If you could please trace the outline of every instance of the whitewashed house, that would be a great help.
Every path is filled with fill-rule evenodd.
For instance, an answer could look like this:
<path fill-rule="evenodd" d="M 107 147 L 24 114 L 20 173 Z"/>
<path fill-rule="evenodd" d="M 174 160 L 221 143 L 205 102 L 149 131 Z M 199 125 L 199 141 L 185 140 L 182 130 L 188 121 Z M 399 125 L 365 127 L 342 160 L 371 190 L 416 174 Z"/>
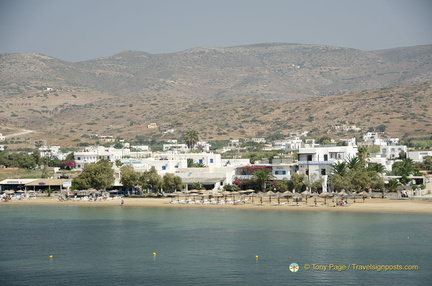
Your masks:
<path fill-rule="evenodd" d="M 308 178 L 324 178 L 323 190 L 326 190 L 328 176 L 331 172 L 333 164 L 344 161 L 357 156 L 358 150 L 357 146 L 354 144 L 350 144 L 347 146 L 317 146 L 309 148 L 300 148 L 298 154 L 298 163 L 299 173 L 308 176 Z"/>
<path fill-rule="evenodd" d="M 82 170 L 86 165 L 91 163 L 95 163 L 102 159 L 105 159 L 113 163 L 117 160 L 121 160 L 124 156 L 128 156 L 131 154 L 130 149 L 116 149 L 112 147 L 96 146 L 92 146 L 86 148 L 82 151 L 74 153 L 74 159 L 76 163 L 76 170 Z"/>
<path fill-rule="evenodd" d="M 432 157 L 432 151 L 428 151 L 424 150 L 426 151 L 408 151 L 407 154 L 407 158 L 409 158 L 413 160 L 415 162 L 423 162 L 424 158 L 429 156 Z"/>
<path fill-rule="evenodd" d="M 402 152 L 407 153 L 407 146 L 401 145 L 386 145 L 384 146 L 380 146 L 380 153 L 388 159 L 396 159 L 400 157 L 400 153 Z"/>

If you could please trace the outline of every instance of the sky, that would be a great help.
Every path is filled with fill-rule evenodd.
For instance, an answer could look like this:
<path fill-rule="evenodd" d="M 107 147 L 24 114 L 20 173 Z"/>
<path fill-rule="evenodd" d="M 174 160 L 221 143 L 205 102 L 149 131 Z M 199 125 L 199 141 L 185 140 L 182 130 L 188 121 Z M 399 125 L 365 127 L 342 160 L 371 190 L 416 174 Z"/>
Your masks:
<path fill-rule="evenodd" d="M 113 55 L 126 50 L 136 50 L 156 54 L 177 52 L 197 47 L 226 47 L 264 43 L 289 43 L 316 44 L 368 50 L 376 50 L 419 45 L 432 44 L 432 0 L 117 0 L 0 0 L 0 53 L 40 53 L 69 62 L 76 62 Z"/>

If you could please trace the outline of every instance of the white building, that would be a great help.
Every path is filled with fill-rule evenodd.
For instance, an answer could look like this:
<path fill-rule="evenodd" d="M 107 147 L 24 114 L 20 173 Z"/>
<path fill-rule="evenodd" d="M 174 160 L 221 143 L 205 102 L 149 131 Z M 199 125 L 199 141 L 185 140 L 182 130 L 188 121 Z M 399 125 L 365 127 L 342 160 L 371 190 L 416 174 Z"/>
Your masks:
<path fill-rule="evenodd" d="M 423 162 L 424 158 L 429 156 L 432 157 L 432 151 L 408 151 L 407 154 L 407 158 L 409 158 L 413 160 L 415 162 Z"/>
<path fill-rule="evenodd" d="M 356 145 L 349 144 L 348 146 L 319 146 L 308 148 L 300 148 L 298 154 L 298 163 L 299 173 L 308 176 L 309 179 L 314 177 L 319 178 L 324 178 L 323 190 L 326 190 L 327 180 L 329 174 L 330 174 L 332 169 L 332 165 L 349 159 L 357 156 L 358 150 Z"/>
<path fill-rule="evenodd" d="M 286 152 L 290 152 L 298 150 L 304 145 L 303 141 L 298 137 L 293 138 L 295 139 L 282 140 L 278 140 L 274 141 L 274 148 L 272 149 L 279 150 L 283 150 Z"/>
<path fill-rule="evenodd" d="M 74 153 L 74 159 L 76 163 L 76 170 L 82 170 L 86 165 L 91 163 L 95 163 L 102 159 L 105 159 L 111 162 L 114 162 L 121 159 L 125 156 L 129 156 L 131 154 L 130 149 L 116 149 L 112 147 L 96 146 L 92 146 L 84 149 L 83 151 Z"/>
<path fill-rule="evenodd" d="M 384 167 L 387 172 L 391 172 L 392 170 L 393 161 L 389 161 L 386 157 L 381 154 L 370 154 L 370 157 L 366 159 L 368 163 L 373 163 L 380 164 Z"/>
<path fill-rule="evenodd" d="M 145 152 L 150 152 L 150 147 L 147 145 L 134 145 L 136 146 L 131 146 L 131 149 L 134 150 Z"/>
<path fill-rule="evenodd" d="M 187 152 L 188 150 L 188 146 L 185 144 L 174 143 L 170 144 L 163 144 L 163 150 L 164 152 L 168 151 L 179 152 Z"/>
<path fill-rule="evenodd" d="M 407 147 L 403 145 L 387 145 L 383 146 L 380 146 L 380 153 L 388 159 L 395 159 L 400 157 L 400 153 L 402 152 L 406 153 L 407 151 Z"/>
<path fill-rule="evenodd" d="M 5 141 L 5 136 L 2 135 L 2 133 L 0 133 L 0 141 Z"/>

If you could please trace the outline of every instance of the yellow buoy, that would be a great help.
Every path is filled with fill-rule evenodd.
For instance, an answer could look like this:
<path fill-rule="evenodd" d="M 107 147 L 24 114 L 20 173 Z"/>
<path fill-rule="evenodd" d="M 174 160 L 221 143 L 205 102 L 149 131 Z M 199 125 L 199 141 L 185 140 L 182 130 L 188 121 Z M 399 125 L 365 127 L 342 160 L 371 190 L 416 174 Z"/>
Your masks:
<path fill-rule="evenodd" d="M 51 259 L 54 257 L 51 255 L 48 257 Z"/>
<path fill-rule="evenodd" d="M 157 255 L 155 251 L 153 254 L 155 257 Z"/>
<path fill-rule="evenodd" d="M 257 261 L 259 257 L 259 256 L 257 254 L 255 257 Z"/>

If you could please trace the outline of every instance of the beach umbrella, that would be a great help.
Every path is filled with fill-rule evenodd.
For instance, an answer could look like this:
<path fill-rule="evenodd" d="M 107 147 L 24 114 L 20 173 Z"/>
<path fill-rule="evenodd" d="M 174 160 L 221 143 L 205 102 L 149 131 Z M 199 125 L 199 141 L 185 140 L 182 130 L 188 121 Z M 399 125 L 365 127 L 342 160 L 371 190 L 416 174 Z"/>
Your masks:
<path fill-rule="evenodd" d="M 232 197 L 233 201 L 235 201 L 235 197 L 238 195 L 240 195 L 240 192 L 236 191 L 231 192 L 230 194 Z"/>
<path fill-rule="evenodd" d="M 361 195 L 364 203 L 366 197 L 369 196 L 369 193 L 365 191 L 363 191 L 359 193 L 360 197 Z"/>
<path fill-rule="evenodd" d="M 306 205 L 307 203 L 308 197 L 312 194 L 307 190 L 301 193 L 306 199 Z"/>
<path fill-rule="evenodd" d="M 324 198 L 324 204 L 326 204 L 327 197 L 331 197 L 332 195 L 330 193 L 326 192 L 322 192 L 319 196 Z"/>
<path fill-rule="evenodd" d="M 314 199 L 314 203 L 316 207 L 317 205 L 317 198 L 319 198 L 319 194 L 317 193 L 313 193 L 312 196 Z"/>
<path fill-rule="evenodd" d="M 302 199 L 302 194 L 298 193 L 295 193 L 293 196 L 294 200 L 295 198 L 296 204 L 297 205 L 298 205 L 298 201 L 301 197 Z"/>
<path fill-rule="evenodd" d="M 346 196 L 347 194 L 345 190 L 343 189 L 337 194 L 340 196 Z"/>
<path fill-rule="evenodd" d="M 177 201 L 178 199 L 178 197 L 183 193 L 181 192 L 178 191 L 174 192 L 168 195 L 171 197 L 171 203 L 173 201 L 173 197 L 177 197 Z"/>
<path fill-rule="evenodd" d="M 287 198 L 287 203 L 289 203 L 289 197 L 292 197 L 293 195 L 294 194 L 290 191 L 285 191 L 286 192 L 282 193 L 282 196 Z"/>
<path fill-rule="evenodd" d="M 258 196 L 253 192 L 248 195 L 248 196 L 252 198 L 251 203 L 254 203 L 254 197 Z"/>
<path fill-rule="evenodd" d="M 275 196 L 275 193 L 272 191 L 268 191 L 266 194 L 266 195 L 269 199 L 269 203 L 271 203 L 271 200 L 272 196 Z"/>

